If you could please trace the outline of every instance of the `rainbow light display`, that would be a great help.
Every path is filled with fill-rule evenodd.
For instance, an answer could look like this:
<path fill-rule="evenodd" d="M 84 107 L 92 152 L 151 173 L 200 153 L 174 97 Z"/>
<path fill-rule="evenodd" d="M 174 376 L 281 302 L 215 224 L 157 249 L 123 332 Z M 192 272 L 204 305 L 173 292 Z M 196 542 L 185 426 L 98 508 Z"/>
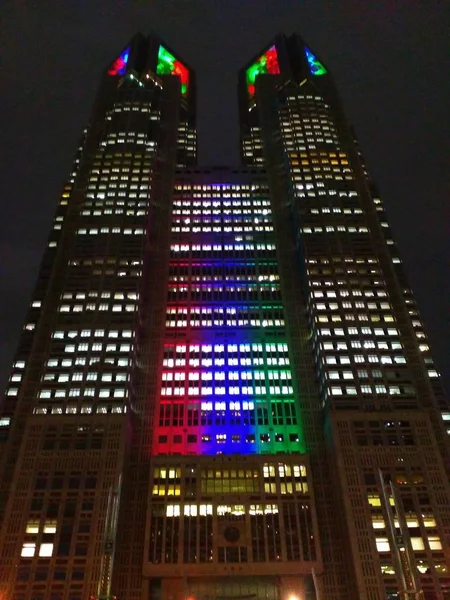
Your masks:
<path fill-rule="evenodd" d="M 305 52 L 309 67 L 312 75 L 317 76 L 323 75 L 327 73 L 327 69 L 324 66 L 305 45 Z"/>
<path fill-rule="evenodd" d="M 181 83 L 181 90 L 183 95 L 187 95 L 189 86 L 189 70 L 168 51 L 168 50 L 161 45 L 159 47 L 157 68 L 155 73 L 162 75 L 176 75 L 180 77 Z"/>
<path fill-rule="evenodd" d="M 203 186 L 174 194 L 170 264 L 166 313 L 166 329 L 158 405 L 156 410 L 152 450 L 153 455 L 275 454 L 304 452 L 305 448 L 300 407 L 295 393 L 290 364 L 270 204 L 267 187 L 251 189 L 247 185 L 241 194 L 230 194 L 226 186 L 206 186 L 211 190 L 207 196 L 198 192 Z M 244 242 L 237 231 L 245 231 L 249 242 Z"/>
<path fill-rule="evenodd" d="M 280 71 L 277 52 L 275 45 L 271 47 L 256 61 L 246 70 L 246 76 L 247 88 L 249 96 L 253 98 L 255 91 L 255 82 L 257 75 L 266 74 L 276 75 L 280 74 Z"/>
<path fill-rule="evenodd" d="M 119 75 L 124 75 L 125 73 L 127 64 L 129 57 L 130 48 L 128 46 L 113 63 L 107 73 L 112 76 Z"/>

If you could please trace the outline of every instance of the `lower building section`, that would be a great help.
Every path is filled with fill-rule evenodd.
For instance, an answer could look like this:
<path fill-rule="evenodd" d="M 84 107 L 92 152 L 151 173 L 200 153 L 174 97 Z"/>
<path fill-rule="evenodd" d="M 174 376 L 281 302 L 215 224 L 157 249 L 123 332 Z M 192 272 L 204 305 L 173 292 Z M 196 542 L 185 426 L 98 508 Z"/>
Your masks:
<path fill-rule="evenodd" d="M 0 598 L 10 600 L 84 600 L 99 590 L 108 589 L 111 570 L 110 559 L 114 542 L 114 505 L 118 504 L 123 458 L 123 415 L 108 414 L 87 419 L 76 416 L 33 416 L 28 419 L 20 452 L 16 458 L 15 485 L 10 495 L 2 530 L 3 544 L 0 559 Z"/>
<path fill-rule="evenodd" d="M 288 598 L 279 583 L 279 578 L 295 578 L 297 590 L 291 590 L 291 596 L 303 600 L 306 596 L 297 594 L 301 587 L 300 579 L 311 577 L 312 573 L 320 574 L 322 570 L 317 523 L 307 455 L 280 455 L 274 456 L 160 456 L 153 458 L 146 535 L 147 559 L 144 565 L 144 577 L 156 591 L 149 597 L 162 599 L 195 597 L 268 598 Z"/>
<path fill-rule="evenodd" d="M 449 489 L 438 446 L 433 438 L 432 423 L 426 411 L 367 412 L 363 414 L 336 412 L 330 415 L 332 434 L 335 484 L 341 493 L 344 510 L 342 516 L 350 543 L 348 562 L 352 566 L 358 589 L 358 598 L 372 600 L 415 598 L 426 600 L 445 600 L 450 597 L 449 558 L 449 534 L 450 508 L 448 503 Z M 408 597 L 401 591 L 408 590 Z"/>
<path fill-rule="evenodd" d="M 167 597 L 176 600 L 192 600 L 196 599 L 213 600 L 309 600 L 316 598 L 315 591 L 314 577 L 312 574 L 304 576 L 275 576 L 265 575 L 257 577 L 226 572 L 214 577 L 182 577 L 154 578 L 150 580 L 148 598 L 152 600 L 162 600 Z"/>

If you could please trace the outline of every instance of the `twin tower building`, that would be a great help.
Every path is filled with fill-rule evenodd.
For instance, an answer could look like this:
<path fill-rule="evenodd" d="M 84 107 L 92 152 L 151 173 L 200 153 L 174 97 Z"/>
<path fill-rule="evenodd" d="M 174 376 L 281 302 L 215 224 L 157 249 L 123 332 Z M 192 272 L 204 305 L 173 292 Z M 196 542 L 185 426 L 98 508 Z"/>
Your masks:
<path fill-rule="evenodd" d="M 0 541 L 0 599 L 5 600 L 411 600 L 450 599 L 449 405 L 444 400 L 423 325 L 380 199 L 344 113 L 328 69 L 298 35 L 278 36 L 239 72 L 241 168 L 197 166 L 195 72 L 159 38 L 136 35 L 103 74 L 89 124 L 83 132 L 71 172 L 61 194 L 0 411 L 1 534 Z"/>

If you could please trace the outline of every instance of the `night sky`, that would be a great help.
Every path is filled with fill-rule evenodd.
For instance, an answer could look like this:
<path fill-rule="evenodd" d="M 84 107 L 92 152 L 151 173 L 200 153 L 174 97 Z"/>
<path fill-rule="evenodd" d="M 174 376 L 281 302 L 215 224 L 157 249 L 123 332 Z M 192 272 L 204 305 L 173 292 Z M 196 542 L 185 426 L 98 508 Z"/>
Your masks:
<path fill-rule="evenodd" d="M 2 150 L 1 171 L 0 265 L 1 273 L 0 316 L 0 385 L 3 389 L 30 298 L 58 197 L 69 171 L 81 131 L 86 124 L 102 70 L 108 66 L 135 32 L 157 32 L 177 54 L 196 70 L 198 86 L 198 127 L 201 164 L 238 164 L 237 71 L 270 42 L 275 33 L 298 31 L 332 72 L 343 99 L 348 118 L 354 126 L 371 173 L 378 185 L 434 350 L 435 359 L 445 376 L 445 388 L 450 391 L 449 257 L 450 141 L 450 2 L 443 0 L 138 0 L 3 0 L 0 146 Z"/>

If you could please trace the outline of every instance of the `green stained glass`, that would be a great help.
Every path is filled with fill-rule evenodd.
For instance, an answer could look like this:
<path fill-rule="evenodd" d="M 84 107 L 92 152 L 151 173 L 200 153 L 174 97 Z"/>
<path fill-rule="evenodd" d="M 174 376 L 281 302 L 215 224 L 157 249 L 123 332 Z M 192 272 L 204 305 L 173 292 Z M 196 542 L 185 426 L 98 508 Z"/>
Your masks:
<path fill-rule="evenodd" d="M 248 93 L 251 98 L 255 92 L 255 82 L 258 75 L 265 74 L 278 75 L 280 72 L 276 47 L 272 46 L 256 61 L 246 70 L 246 80 Z"/>
<path fill-rule="evenodd" d="M 158 60 L 156 73 L 160 75 L 175 75 L 179 77 L 181 82 L 181 90 L 183 95 L 187 95 L 189 84 L 189 71 L 186 66 L 181 63 L 175 56 L 170 53 L 167 49 L 160 45 L 158 55 Z"/>
<path fill-rule="evenodd" d="M 324 66 L 305 45 L 305 52 L 309 67 L 312 75 L 317 76 L 323 75 L 327 73 L 327 69 Z"/>

